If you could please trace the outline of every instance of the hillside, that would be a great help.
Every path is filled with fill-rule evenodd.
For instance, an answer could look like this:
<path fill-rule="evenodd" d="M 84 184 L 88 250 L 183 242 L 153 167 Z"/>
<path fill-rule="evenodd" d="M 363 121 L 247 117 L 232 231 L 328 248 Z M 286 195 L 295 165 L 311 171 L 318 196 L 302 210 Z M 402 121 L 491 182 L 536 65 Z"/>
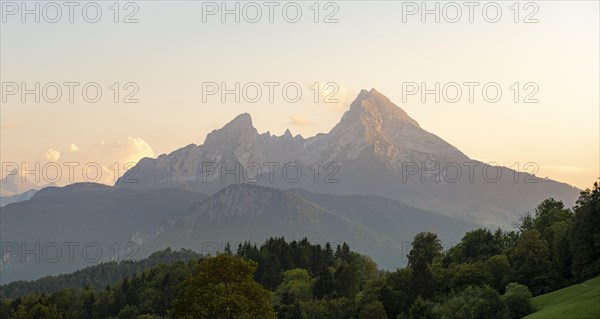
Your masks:
<path fill-rule="evenodd" d="M 128 257 L 143 258 L 149 256 L 136 254 L 138 243 L 143 240 L 143 234 L 149 233 L 155 230 L 157 225 L 172 213 L 186 209 L 192 204 L 204 200 L 207 196 L 194 191 L 176 188 L 157 190 L 117 189 L 105 185 L 90 183 L 78 183 L 62 187 L 47 187 L 36 193 L 31 200 L 7 205 L 0 210 L 0 240 L 6 253 L 0 264 L 2 271 L 0 283 L 8 283 L 15 280 L 31 280 L 45 276 L 71 272 L 99 262 L 129 259 Z M 93 246 L 99 249 L 92 248 L 84 253 L 84 248 Z M 10 254 L 11 246 L 15 252 Z M 122 253 L 127 248 L 126 256 Z M 27 251 L 35 252 L 27 255 Z"/>
<path fill-rule="evenodd" d="M 69 274 L 64 274 L 56 276 L 48 276 L 32 281 L 15 281 L 5 285 L 0 286 L 0 298 L 14 298 L 24 295 L 34 293 L 53 293 L 62 289 L 71 289 L 77 291 L 86 287 L 90 286 L 96 289 L 102 289 L 108 286 L 112 286 L 126 278 L 131 278 L 134 274 L 143 272 L 159 265 L 168 265 L 183 261 L 201 260 L 201 255 L 189 250 L 174 251 L 170 249 L 166 249 L 154 253 L 147 258 L 138 261 L 130 260 L 126 260 L 119 262 L 112 261 L 88 267 Z"/>
<path fill-rule="evenodd" d="M 376 196 L 339 196 L 327 194 L 317 194 L 302 190 L 283 190 L 244 183 L 228 186 L 204 201 L 193 205 L 188 209 L 171 217 L 160 226 L 156 234 L 140 246 L 141 255 L 168 247 L 191 249 L 206 254 L 227 242 L 235 244 L 247 241 L 259 243 L 271 237 L 285 236 L 285 238 L 299 240 L 305 237 L 316 243 L 337 245 L 346 242 L 358 252 L 369 256 L 384 269 L 392 269 L 404 265 L 406 261 L 403 257 L 407 245 L 419 231 L 429 231 L 437 233 L 445 245 L 450 245 L 458 240 L 462 234 L 479 226 L 475 224 L 415 208 L 394 200 Z"/>
<path fill-rule="evenodd" d="M 600 276 L 590 279 L 580 284 L 576 284 L 565 288 L 535 297 L 531 300 L 538 311 L 524 318 L 528 319 L 577 318 L 600 318 Z"/>

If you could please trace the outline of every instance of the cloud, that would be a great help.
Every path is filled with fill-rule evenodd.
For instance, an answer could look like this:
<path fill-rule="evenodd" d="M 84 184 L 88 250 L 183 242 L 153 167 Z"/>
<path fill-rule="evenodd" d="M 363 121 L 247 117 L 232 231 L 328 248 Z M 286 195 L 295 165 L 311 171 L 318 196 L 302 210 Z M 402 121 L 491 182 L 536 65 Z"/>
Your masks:
<path fill-rule="evenodd" d="M 59 151 L 52 149 L 48 149 L 48 150 L 42 153 L 41 154 L 40 156 L 42 160 L 46 160 L 52 162 L 57 162 L 60 158 L 61 154 Z"/>
<path fill-rule="evenodd" d="M 296 126 L 307 126 L 314 125 L 315 123 L 311 121 L 303 115 L 299 113 L 293 114 L 295 115 L 290 116 L 290 119 L 289 123 Z"/>
<path fill-rule="evenodd" d="M 74 144 L 70 144 L 62 153 L 52 148 L 39 154 L 38 159 L 41 169 L 42 175 L 46 172 L 49 176 L 41 176 L 44 181 L 40 184 L 54 183 L 61 185 L 69 184 L 75 182 L 93 182 L 113 185 L 119 177 L 123 175 L 125 171 L 133 166 L 143 157 L 156 157 L 151 145 L 141 138 L 129 137 L 125 140 L 106 143 L 103 140 L 93 144 L 85 150 Z M 54 176 L 60 176 L 59 180 L 55 180 Z M 49 165 L 47 172 L 45 170 L 46 165 Z M 60 174 L 56 174 L 56 170 L 60 170 Z"/>
<path fill-rule="evenodd" d="M 144 157 L 154 157 L 155 155 L 151 147 L 147 142 L 140 138 L 128 137 L 126 141 L 119 141 L 108 143 L 101 141 L 92 145 L 86 153 L 87 157 L 91 160 L 110 161 L 123 163 L 140 161 L 139 160 Z"/>
<path fill-rule="evenodd" d="M 335 82 L 319 82 L 319 105 L 325 106 L 332 111 L 337 113 L 341 113 L 347 110 L 357 94 L 352 90 L 348 87 L 339 84 Z"/>

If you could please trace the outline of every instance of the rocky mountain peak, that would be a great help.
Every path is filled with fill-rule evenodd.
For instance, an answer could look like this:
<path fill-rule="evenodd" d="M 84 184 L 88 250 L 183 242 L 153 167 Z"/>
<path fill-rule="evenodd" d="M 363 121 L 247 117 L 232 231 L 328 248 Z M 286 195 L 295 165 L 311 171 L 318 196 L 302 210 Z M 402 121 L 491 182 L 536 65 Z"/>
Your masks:
<path fill-rule="evenodd" d="M 365 152 L 372 150 L 378 158 L 392 166 L 400 165 L 401 161 L 419 157 L 420 161 L 428 157 L 441 155 L 456 158 L 466 158 L 466 156 L 449 144 L 438 137 L 422 129 L 417 122 L 404 111 L 375 89 L 368 90 L 362 90 L 339 122 L 329 133 L 329 141 L 327 158 L 331 161 L 342 161 L 356 158 Z"/>
<path fill-rule="evenodd" d="M 286 138 L 290 138 L 291 139 L 293 137 L 291 131 L 288 129 L 286 129 L 286 130 L 282 136 L 282 137 Z"/>
<path fill-rule="evenodd" d="M 250 131 L 257 132 L 253 125 L 252 119 L 250 113 L 242 113 L 236 117 L 224 126 L 221 130 L 232 131 L 245 132 Z"/>
<path fill-rule="evenodd" d="M 205 141 L 205 145 L 218 144 L 235 142 L 239 142 L 243 140 L 254 139 L 258 136 L 258 131 L 253 127 L 251 115 L 247 113 L 242 113 L 235 118 L 220 129 L 214 130 L 208 134 Z"/>
<path fill-rule="evenodd" d="M 419 127 L 419 124 L 413 119 L 402 109 L 389 100 L 390 99 L 373 88 L 369 91 L 363 89 L 359 94 L 350 107 L 348 119 L 359 119 L 367 123 L 370 123 L 364 119 L 368 118 L 381 122 L 385 120 L 397 121 L 402 123 Z"/>

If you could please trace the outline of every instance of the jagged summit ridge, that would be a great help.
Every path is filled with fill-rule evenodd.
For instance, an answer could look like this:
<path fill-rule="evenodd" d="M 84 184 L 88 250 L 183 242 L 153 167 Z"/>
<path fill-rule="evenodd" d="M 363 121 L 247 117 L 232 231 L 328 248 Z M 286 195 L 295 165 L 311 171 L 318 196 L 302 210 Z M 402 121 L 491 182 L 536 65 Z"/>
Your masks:
<path fill-rule="evenodd" d="M 197 181 L 209 181 L 218 178 L 218 172 L 208 178 L 202 168 L 203 163 L 214 163 L 231 162 L 246 165 L 253 163 L 275 162 L 283 164 L 292 161 L 298 161 L 306 165 L 329 162 L 344 163 L 363 157 L 374 157 L 392 169 L 399 170 L 403 160 L 425 161 L 436 158 L 464 160 L 469 158 L 455 148 L 438 137 L 422 129 L 417 122 L 404 111 L 375 89 L 369 91 L 362 90 L 338 123 L 330 132 L 304 139 L 300 134 L 293 136 L 288 128 L 281 137 L 267 133 L 259 134 L 252 122 L 252 116 L 248 113 L 240 114 L 220 129 L 214 130 L 208 134 L 203 145 L 190 145 L 167 155 L 162 155 L 157 159 L 144 159 L 139 167 L 141 176 L 147 171 L 149 183 L 159 185 L 167 183 L 182 184 Z M 144 182 L 134 186 L 143 186 Z"/>
<path fill-rule="evenodd" d="M 287 138 L 291 138 L 293 137 L 291 131 L 288 129 L 286 129 L 286 130 L 282 136 L 282 137 Z"/>

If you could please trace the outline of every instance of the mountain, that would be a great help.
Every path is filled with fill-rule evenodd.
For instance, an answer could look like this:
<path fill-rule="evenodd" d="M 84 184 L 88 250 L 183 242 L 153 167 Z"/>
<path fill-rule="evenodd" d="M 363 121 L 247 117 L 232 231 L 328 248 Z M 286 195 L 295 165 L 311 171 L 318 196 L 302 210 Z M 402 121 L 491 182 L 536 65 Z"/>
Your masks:
<path fill-rule="evenodd" d="M 229 243 L 234 247 L 247 240 L 259 244 L 268 238 L 282 236 L 291 240 L 298 240 L 307 237 L 312 241 L 324 244 L 330 242 L 334 247 L 346 242 L 358 252 L 369 255 L 382 267 L 390 269 L 404 265 L 408 246 L 417 233 L 423 231 L 437 232 L 445 245 L 450 245 L 459 240 L 465 232 L 478 227 L 478 225 L 415 208 L 393 200 L 375 196 L 341 196 L 311 193 L 301 189 L 285 190 L 243 183 L 231 185 L 221 190 L 200 203 L 195 204 L 180 214 L 175 214 L 161 225 L 157 233 L 140 247 L 142 254 L 168 247 L 192 249 L 204 254 L 215 253 Z"/>
<path fill-rule="evenodd" d="M 21 174 L 19 173 L 18 169 L 16 169 L 9 174 L 0 180 L 0 196 L 4 197 L 11 196 L 23 193 L 32 189 L 39 189 L 42 187 L 32 182 L 33 176 L 25 176 L 25 178 L 21 178 Z"/>
<path fill-rule="evenodd" d="M 566 205 L 573 205 L 580 190 L 566 184 L 546 179 L 540 179 L 532 175 L 503 167 L 490 166 L 469 157 L 439 137 L 422 129 L 416 121 L 381 93 L 373 89 L 369 91 L 362 90 L 338 124 L 327 133 L 308 138 L 293 136 L 288 130 L 283 136 L 273 136 L 268 132 L 261 134 L 253 127 L 250 114 L 241 114 L 222 128 L 208 134 L 203 145 L 192 144 L 154 159 L 145 158 L 115 184 L 116 188 L 150 188 L 185 187 L 212 194 L 229 185 L 245 181 L 260 185 L 285 189 L 302 188 L 315 192 L 343 195 L 376 195 L 398 200 L 415 207 L 495 227 L 506 227 L 516 222 L 523 213 L 530 211 L 543 200 L 549 197 L 564 201 Z M 127 183 L 128 176 L 135 176 L 136 183 Z"/>
<path fill-rule="evenodd" d="M 579 190 L 571 186 L 502 167 L 490 167 L 469 157 L 439 137 L 426 131 L 404 111 L 379 92 L 373 89 L 361 92 L 341 119 L 329 132 L 306 138 L 287 131 L 281 136 L 257 132 L 248 113 L 241 114 L 223 127 L 208 134 L 202 145 L 190 144 L 171 153 L 141 160 L 112 186 L 83 182 L 63 187 L 47 187 L 37 192 L 29 200 L 5 205 L 0 211 L 0 239 L 2 246 L 2 282 L 68 272 L 96 262 L 135 256 L 139 258 L 169 246 L 195 249 L 202 253 L 214 252 L 227 242 L 262 241 L 269 237 L 282 236 L 292 239 L 307 237 L 310 241 L 339 243 L 347 242 L 358 251 L 371 256 L 383 267 L 388 268 L 401 265 L 405 247 L 419 231 L 435 231 L 446 243 L 458 240 L 465 231 L 484 225 L 492 228 L 509 226 L 549 196 L 562 201 L 569 207 L 577 199 Z M 15 184 L 4 183 L 9 191 L 15 190 Z M 52 262 L 55 256 L 62 262 Z"/>
<path fill-rule="evenodd" d="M 0 265 L 3 283 L 19 279 L 31 279 L 41 276 L 69 272 L 98 262 L 137 256 L 137 245 L 145 239 L 146 234 L 154 232 L 157 226 L 172 213 L 186 209 L 193 203 L 204 200 L 206 195 L 193 191 L 173 188 L 157 190 L 119 189 L 105 185 L 90 183 L 77 183 L 63 187 L 47 187 L 36 193 L 30 200 L 7 205 L 0 210 L 0 240 L 2 244 L 2 259 Z"/>
<path fill-rule="evenodd" d="M 328 162 L 346 162 L 357 159 L 366 152 L 373 154 L 383 162 L 398 169 L 403 161 L 407 161 L 460 160 L 465 161 L 469 158 L 457 149 L 440 138 L 420 128 L 419 124 L 404 111 L 379 92 L 373 89 L 369 92 L 365 90 L 361 92 L 337 125 L 328 133 L 328 144 L 324 153 L 324 160 Z"/>
<path fill-rule="evenodd" d="M 35 178 L 31 176 L 26 176 L 26 178 L 21 178 L 18 169 L 8 174 L 0 181 L 0 207 L 3 207 L 9 204 L 18 202 L 28 200 L 39 190 L 45 187 L 54 186 L 54 184 L 49 184 L 41 186 L 30 181 Z"/>
<path fill-rule="evenodd" d="M 9 204 L 28 200 L 32 198 L 38 191 L 37 189 L 31 189 L 22 193 L 8 196 L 0 196 L 0 207 L 3 207 Z"/>

